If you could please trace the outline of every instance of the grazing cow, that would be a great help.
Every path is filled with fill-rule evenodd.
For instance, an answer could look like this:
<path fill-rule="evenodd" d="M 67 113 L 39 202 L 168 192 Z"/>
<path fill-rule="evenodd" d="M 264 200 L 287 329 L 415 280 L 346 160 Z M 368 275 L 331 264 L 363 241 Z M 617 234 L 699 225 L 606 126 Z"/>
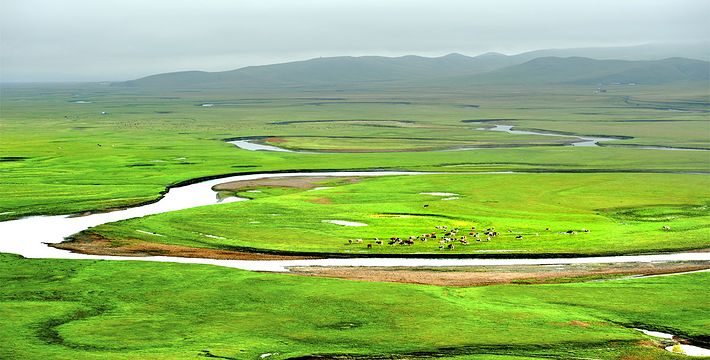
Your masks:
<path fill-rule="evenodd" d="M 368 245 L 367 243 L 367 248 L 370 249 L 372 248 L 372 244 L 370 242 Z"/>
<path fill-rule="evenodd" d="M 508 230 L 509 233 L 512 233 L 512 230 Z"/>
<path fill-rule="evenodd" d="M 350 246 L 352 244 L 353 242 L 353 241 L 351 238 L 349 241 Z"/>
<path fill-rule="evenodd" d="M 666 230 L 670 230 L 670 226 L 663 226 L 663 229 Z"/>
<path fill-rule="evenodd" d="M 492 237 L 487 237 L 487 240 L 486 241 L 490 242 L 491 238 Z"/>
<path fill-rule="evenodd" d="M 550 229 L 550 227 L 547 227 L 546 230 L 549 231 Z"/>
<path fill-rule="evenodd" d="M 361 239 L 356 239 L 357 244 L 358 243 L 362 243 L 364 241 Z"/>
<path fill-rule="evenodd" d="M 584 232 L 588 233 L 591 231 L 588 229 L 584 229 Z"/>
<path fill-rule="evenodd" d="M 439 250 L 441 250 L 445 247 L 442 245 L 441 245 L 439 246 Z"/>
<path fill-rule="evenodd" d="M 516 235 L 516 239 L 521 239 L 524 237 L 522 235 L 518 235 L 517 237 Z"/>
<path fill-rule="evenodd" d="M 440 244 L 443 244 L 447 242 L 444 240 L 442 240 L 437 242 Z"/>
<path fill-rule="evenodd" d="M 477 228 L 474 226 L 473 225 L 472 230 L 475 230 Z"/>
<path fill-rule="evenodd" d="M 376 240 L 375 242 L 380 245 L 384 244 L 382 243 L 384 242 L 380 240 Z"/>
<path fill-rule="evenodd" d="M 426 208 L 430 205 L 426 204 L 425 203 L 424 208 Z"/>
<path fill-rule="evenodd" d="M 448 247 L 451 251 L 452 250 L 454 249 L 454 245 L 453 244 L 449 244 Z"/>

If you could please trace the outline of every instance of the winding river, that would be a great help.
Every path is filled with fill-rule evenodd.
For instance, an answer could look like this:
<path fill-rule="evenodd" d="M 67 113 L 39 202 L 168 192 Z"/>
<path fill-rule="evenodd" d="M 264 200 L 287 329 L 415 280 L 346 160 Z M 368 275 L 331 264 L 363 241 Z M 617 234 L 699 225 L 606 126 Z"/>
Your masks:
<path fill-rule="evenodd" d="M 478 128 L 477 131 L 498 131 L 521 135 L 537 135 L 559 137 L 569 137 L 578 138 L 579 141 L 572 142 L 570 146 L 583 147 L 599 147 L 599 141 L 614 141 L 620 139 L 607 137 L 597 137 L 570 135 L 513 130 L 514 126 L 510 125 L 502 125 L 492 124 L 494 128 Z M 245 139 L 226 141 L 244 150 L 257 151 L 296 152 L 297 153 L 319 153 L 311 151 L 295 151 L 277 147 L 276 146 L 254 143 L 253 139 L 243 138 Z M 614 145 L 614 147 L 620 147 L 638 149 L 660 150 L 681 151 L 710 151 L 706 149 L 675 148 L 669 147 L 649 146 L 627 145 Z M 478 150 L 482 148 L 461 147 L 444 151 Z M 433 150 L 436 151 L 443 151 L 441 150 Z"/>
<path fill-rule="evenodd" d="M 210 264 L 255 271 L 269 271 L 280 272 L 287 271 L 290 266 L 457 266 L 484 265 L 540 265 L 629 262 L 690 261 L 710 261 L 710 253 L 682 253 L 647 255 L 552 259 L 411 259 L 401 258 L 395 259 L 379 258 L 325 259 L 256 261 L 236 260 L 223 260 L 171 257 L 117 257 L 79 254 L 50 247 L 46 243 L 59 243 L 66 237 L 91 227 L 106 223 L 149 215 L 207 205 L 247 200 L 235 197 L 220 200 L 212 189 L 214 185 L 226 182 L 258 179 L 271 177 L 326 176 L 340 177 L 363 176 L 413 175 L 429 173 L 413 172 L 338 172 L 240 175 L 205 181 L 185 186 L 172 188 L 159 202 L 124 210 L 78 217 L 64 216 L 43 216 L 0 222 L 0 234 L 3 234 L 0 244 L 0 252 L 12 253 L 32 258 L 91 259 L 132 260 L 189 263 Z"/>

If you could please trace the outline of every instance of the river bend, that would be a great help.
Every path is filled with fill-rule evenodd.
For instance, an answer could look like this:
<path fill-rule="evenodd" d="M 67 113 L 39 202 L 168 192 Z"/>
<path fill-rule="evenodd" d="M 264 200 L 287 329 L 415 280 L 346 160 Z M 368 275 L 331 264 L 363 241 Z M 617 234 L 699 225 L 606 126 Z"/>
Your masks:
<path fill-rule="evenodd" d="M 155 214 L 213 204 L 248 200 L 234 197 L 220 200 L 212 187 L 223 182 L 250 180 L 272 177 L 286 177 L 309 176 L 317 177 L 330 176 L 337 177 L 360 176 L 417 175 L 430 173 L 389 171 L 391 172 L 325 172 L 321 173 L 255 174 L 234 176 L 204 181 L 186 186 L 171 188 L 165 196 L 158 202 L 125 210 L 74 217 L 68 215 L 31 217 L 15 220 L 0 222 L 0 252 L 12 253 L 31 258 L 134 260 L 185 263 L 210 264 L 256 271 L 287 271 L 289 266 L 442 266 L 572 264 L 618 262 L 698 261 L 710 261 L 710 253 L 683 253 L 648 255 L 547 259 L 467 259 L 355 258 L 257 261 L 251 260 L 224 260 L 172 257 L 118 257 L 80 254 L 50 247 L 45 244 L 62 242 L 64 238 L 100 224 Z"/>

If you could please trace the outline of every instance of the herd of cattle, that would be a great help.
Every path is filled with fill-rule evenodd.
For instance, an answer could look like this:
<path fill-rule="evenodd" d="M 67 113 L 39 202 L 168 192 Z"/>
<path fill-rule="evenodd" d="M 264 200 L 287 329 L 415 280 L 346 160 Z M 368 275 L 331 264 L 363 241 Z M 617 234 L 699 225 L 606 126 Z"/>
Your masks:
<path fill-rule="evenodd" d="M 405 246 L 414 245 L 417 241 L 426 242 L 431 239 L 438 241 L 439 249 L 442 250 L 446 247 L 450 250 L 454 250 L 454 244 L 459 243 L 462 245 L 470 245 L 468 236 L 472 236 L 471 241 L 484 242 L 490 242 L 492 238 L 500 236 L 500 232 L 496 231 L 495 227 L 488 228 L 480 232 L 473 232 L 477 229 L 474 225 L 468 235 L 459 235 L 460 228 L 448 229 L 448 226 L 437 226 L 436 230 L 444 231 L 443 235 L 438 235 L 434 232 L 417 236 L 410 236 L 409 238 L 391 237 L 387 240 L 387 244 L 391 246 L 401 245 Z M 348 240 L 349 245 L 363 243 L 363 239 Z M 384 245 L 386 242 L 377 238 L 373 238 L 376 245 Z M 567 234 L 576 235 L 578 231 L 571 230 L 558 234 Z M 373 247 L 373 243 L 368 243 L 366 248 L 370 249 Z M 515 239 L 523 239 L 523 235 L 517 235 Z M 590 230 L 582 228 L 581 231 L 589 233 Z M 545 231 L 550 231 L 549 226 Z M 508 230 L 509 233 L 513 233 L 512 230 Z M 536 237 L 540 233 L 535 233 Z"/>
<path fill-rule="evenodd" d="M 500 232 L 496 231 L 495 227 L 489 228 L 481 232 L 472 232 L 477 229 L 474 225 L 468 235 L 457 235 L 461 231 L 457 228 L 449 230 L 447 226 L 437 226 L 435 230 L 440 230 L 444 232 L 443 236 L 434 232 L 417 236 L 411 236 L 405 239 L 398 237 L 390 237 L 386 244 L 392 246 L 401 245 L 405 246 L 414 245 L 417 241 L 426 242 L 430 239 L 438 241 L 439 249 L 442 250 L 446 247 L 450 250 L 454 250 L 454 244 L 459 243 L 463 245 L 469 245 L 468 236 L 471 236 L 473 240 L 480 242 L 490 242 L 492 238 L 500 236 Z M 349 239 L 349 245 L 363 243 L 363 239 Z M 558 234 L 578 235 L 578 231 L 573 230 L 557 233 Z M 378 238 L 373 238 L 376 245 L 384 245 L 385 241 Z M 367 243 L 367 249 L 373 248 L 373 243 Z M 590 233 L 589 229 L 582 228 L 581 232 Z M 663 226 L 662 230 L 670 230 L 670 226 Z M 523 235 L 518 235 L 514 238 L 522 240 Z M 508 230 L 508 233 L 513 233 L 513 230 Z M 549 226 L 544 230 L 550 231 Z M 535 236 L 539 236 L 539 233 L 535 233 Z"/>

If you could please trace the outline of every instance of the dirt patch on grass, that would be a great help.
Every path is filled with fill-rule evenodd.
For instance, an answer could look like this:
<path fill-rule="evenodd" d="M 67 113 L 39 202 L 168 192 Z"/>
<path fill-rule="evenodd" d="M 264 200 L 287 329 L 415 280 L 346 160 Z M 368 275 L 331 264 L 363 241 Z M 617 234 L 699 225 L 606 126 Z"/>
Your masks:
<path fill-rule="evenodd" d="M 79 235 L 70 241 L 57 244 L 49 244 L 50 247 L 66 250 L 76 253 L 96 255 L 143 257 L 152 256 L 163 256 L 193 258 L 205 258 L 221 260 L 288 260 L 313 259 L 317 257 L 273 255 L 241 252 L 228 250 L 189 247 L 147 242 L 135 239 L 123 241 L 110 240 L 95 234 L 89 235 Z"/>
<path fill-rule="evenodd" d="M 355 177 L 289 177 L 287 178 L 267 178 L 255 180 L 236 181 L 219 184 L 213 187 L 214 190 L 219 191 L 234 191 L 245 188 L 262 187 L 266 186 L 271 187 L 289 187 L 301 189 L 310 189 L 316 187 L 321 182 L 326 181 L 340 183 L 351 183 L 349 184 L 360 182 L 363 178 Z"/>
<path fill-rule="evenodd" d="M 266 139 L 266 141 L 270 143 L 279 144 L 286 143 L 287 141 L 287 140 L 281 137 L 271 137 Z"/>
<path fill-rule="evenodd" d="M 327 277 L 363 281 L 389 282 L 461 287 L 512 284 L 522 285 L 533 284 L 573 282 L 596 280 L 598 276 L 633 276 L 669 274 L 710 269 L 710 262 L 704 261 L 678 263 L 623 263 L 601 264 L 580 264 L 562 265 L 553 267 L 542 265 L 514 266 L 427 267 L 320 267 L 316 266 L 302 267 L 289 267 L 290 272 L 297 275 Z"/>
<path fill-rule="evenodd" d="M 584 328 L 591 326 L 587 323 L 581 322 L 579 321 L 573 320 L 568 323 L 554 323 L 550 325 L 560 325 L 575 326 L 579 326 L 586 327 Z"/>
<path fill-rule="evenodd" d="M 322 204 L 334 204 L 327 198 L 318 198 L 311 200 L 312 202 Z"/>

